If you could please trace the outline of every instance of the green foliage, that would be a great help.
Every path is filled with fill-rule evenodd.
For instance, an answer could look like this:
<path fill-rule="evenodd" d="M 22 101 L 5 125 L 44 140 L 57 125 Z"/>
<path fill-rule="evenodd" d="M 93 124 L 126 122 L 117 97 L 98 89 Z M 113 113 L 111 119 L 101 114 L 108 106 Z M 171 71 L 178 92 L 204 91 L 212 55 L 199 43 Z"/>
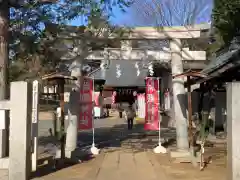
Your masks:
<path fill-rule="evenodd" d="M 88 28 L 94 29 L 103 28 L 104 24 L 109 24 L 108 20 L 110 16 L 113 16 L 113 7 L 122 9 L 124 11 L 132 2 L 128 0 L 119 0 L 115 1 L 105 0 L 86 0 L 82 1 L 76 0 L 65 0 L 57 1 L 54 3 L 42 3 L 38 0 L 28 0 L 21 6 L 15 6 L 10 8 L 10 55 L 11 63 L 10 61 L 11 73 L 11 80 L 23 73 L 31 72 L 39 75 L 50 71 L 54 71 L 60 60 L 56 52 L 51 51 L 49 47 L 61 42 L 56 37 L 49 34 L 45 29 L 45 25 L 53 23 L 63 27 L 72 20 L 81 17 Z"/>
<path fill-rule="evenodd" d="M 213 19 L 213 24 L 217 34 L 219 34 L 225 44 L 229 44 L 230 42 L 233 38 L 235 36 L 239 33 L 240 27 L 240 0 L 214 0 L 214 7 L 212 15 Z"/>
<path fill-rule="evenodd" d="M 17 66 L 13 64 L 11 64 L 9 68 L 9 79 L 10 83 L 12 81 L 18 80 L 16 79 L 24 73 L 22 69 Z"/>
<path fill-rule="evenodd" d="M 219 35 L 221 34 L 216 34 L 218 33 L 214 34 L 214 37 L 215 41 L 213 43 L 209 44 L 205 47 L 208 47 L 206 48 L 207 56 L 208 57 L 211 59 L 211 58 L 215 58 L 217 56 L 216 53 L 217 51 L 221 49 L 224 45 L 224 42 L 221 36 Z"/>

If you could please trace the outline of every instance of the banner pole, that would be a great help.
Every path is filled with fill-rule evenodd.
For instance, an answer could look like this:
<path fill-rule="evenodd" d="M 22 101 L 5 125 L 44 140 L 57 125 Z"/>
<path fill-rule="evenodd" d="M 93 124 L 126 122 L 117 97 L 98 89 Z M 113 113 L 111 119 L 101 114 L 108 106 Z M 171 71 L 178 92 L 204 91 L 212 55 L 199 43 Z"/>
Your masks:
<path fill-rule="evenodd" d="M 157 92 L 158 98 L 158 104 L 157 102 L 158 112 L 159 119 L 158 126 L 158 133 L 159 131 L 158 136 L 158 146 L 153 149 L 154 153 L 159 153 L 157 154 L 162 153 L 167 153 L 167 152 L 166 148 L 161 145 L 161 136 L 160 125 L 161 127 L 160 122 L 160 116 L 161 118 L 160 109 L 160 93 L 159 89 L 160 89 L 159 83 L 160 85 L 159 80 L 159 78 L 157 78 L 157 82 L 158 88 Z"/>
<path fill-rule="evenodd" d="M 92 79 L 92 88 L 93 86 L 92 95 L 92 108 L 93 106 L 92 111 L 92 139 L 93 143 L 92 141 L 92 146 L 90 150 L 93 155 L 98 155 L 100 150 L 101 149 L 98 149 L 95 145 L 95 130 L 94 115 L 94 95 L 95 91 L 94 87 L 95 89 L 94 82 L 94 76 Z"/>

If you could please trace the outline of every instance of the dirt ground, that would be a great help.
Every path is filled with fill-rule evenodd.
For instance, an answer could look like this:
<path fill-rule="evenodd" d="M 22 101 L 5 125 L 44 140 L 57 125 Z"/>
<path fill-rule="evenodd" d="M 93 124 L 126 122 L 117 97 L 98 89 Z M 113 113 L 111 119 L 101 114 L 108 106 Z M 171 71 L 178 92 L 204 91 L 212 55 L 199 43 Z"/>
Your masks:
<path fill-rule="evenodd" d="M 206 164 L 206 166 L 201 172 L 199 168 L 200 167 L 195 167 L 190 163 L 174 163 L 174 159 L 172 159 L 168 156 L 164 155 L 156 155 L 155 157 L 157 158 L 161 165 L 161 167 L 165 172 L 170 180 L 172 179 L 175 180 L 196 180 L 194 179 L 201 180 L 226 180 L 227 178 L 227 171 L 226 167 L 227 161 L 227 157 L 226 144 L 224 143 L 213 144 L 215 145 L 212 147 L 206 147 L 205 149 L 205 153 L 204 157 L 208 160 L 211 160 L 209 164 Z"/>

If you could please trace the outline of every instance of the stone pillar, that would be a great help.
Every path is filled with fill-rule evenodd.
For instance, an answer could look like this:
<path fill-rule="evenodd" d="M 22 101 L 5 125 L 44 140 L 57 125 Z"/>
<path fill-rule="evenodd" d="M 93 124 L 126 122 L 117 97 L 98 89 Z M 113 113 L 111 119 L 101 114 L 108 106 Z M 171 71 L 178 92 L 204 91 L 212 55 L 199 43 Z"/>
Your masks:
<path fill-rule="evenodd" d="M 6 111 L 2 110 L 1 109 L 2 113 L 1 111 L 0 121 L 4 121 L 2 124 L 1 122 L 2 126 L 1 128 L 0 126 L 0 158 L 3 158 L 7 156 L 7 142 L 8 138 L 7 135 L 7 131 L 8 127 L 5 125 L 9 123 L 6 123 Z"/>
<path fill-rule="evenodd" d="M 80 96 L 81 78 L 81 74 L 82 66 L 81 61 L 76 61 L 74 62 L 73 62 L 71 70 L 71 76 L 74 76 L 78 78 L 76 82 L 75 81 L 76 86 L 75 89 L 70 92 L 69 102 L 68 109 L 68 118 L 66 134 L 65 157 L 66 156 L 67 158 L 71 158 L 72 152 L 73 151 L 77 148 L 77 144 L 78 126 L 78 122 L 79 118 L 78 113 L 80 108 L 79 104 Z"/>
<path fill-rule="evenodd" d="M 80 95 L 79 91 L 73 90 L 70 93 L 69 101 L 68 106 L 68 121 L 67 125 L 66 142 L 65 151 L 65 155 L 67 158 L 71 158 L 72 157 L 72 153 L 77 147 L 78 128 L 79 110 L 79 103 Z"/>
<path fill-rule="evenodd" d="M 32 87 L 26 82 L 19 82 L 15 82 L 11 83 L 10 96 L 10 115 L 11 119 L 10 128 L 10 146 L 9 157 L 10 155 L 9 162 L 9 180 L 26 180 L 30 179 L 31 165 L 31 114 L 32 110 L 31 108 L 32 100 Z"/>
<path fill-rule="evenodd" d="M 177 77 L 179 78 L 175 78 L 172 80 L 173 98 L 173 103 L 174 115 L 176 123 L 177 142 L 177 146 L 178 150 L 188 150 L 189 146 L 188 139 L 188 130 L 186 113 L 185 98 L 184 80 L 183 77 Z M 175 75 L 183 73 L 183 66 L 181 54 L 181 40 L 179 39 L 175 39 L 170 41 L 170 47 L 172 56 L 171 65 L 172 71 L 172 75 Z"/>
<path fill-rule="evenodd" d="M 227 179 L 230 180 L 239 180 L 240 174 L 240 160 L 239 162 L 240 156 L 239 150 L 240 148 L 240 140 L 239 135 L 240 123 L 239 119 L 240 115 L 239 106 L 240 108 L 240 93 L 239 95 L 240 87 L 240 82 L 232 82 L 227 85 L 227 149 L 227 157 L 228 162 L 227 165 L 228 172 L 227 175 Z"/>

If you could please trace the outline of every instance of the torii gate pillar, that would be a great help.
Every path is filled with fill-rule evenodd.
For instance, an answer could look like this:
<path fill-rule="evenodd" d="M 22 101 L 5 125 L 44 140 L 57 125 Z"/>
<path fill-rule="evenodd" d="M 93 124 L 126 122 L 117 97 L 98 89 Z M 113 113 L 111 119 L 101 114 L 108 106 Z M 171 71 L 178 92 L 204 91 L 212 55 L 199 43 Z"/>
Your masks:
<path fill-rule="evenodd" d="M 177 149 L 180 150 L 187 150 L 189 149 L 188 136 L 188 131 L 186 110 L 185 103 L 185 94 L 184 81 L 183 77 L 177 77 L 172 80 L 173 99 L 173 103 L 174 117 L 176 125 L 177 143 Z M 172 74 L 173 76 L 179 74 L 183 73 L 183 67 L 181 51 L 182 51 L 182 47 L 181 40 L 179 39 L 174 39 L 170 41 L 171 59 L 172 57 L 171 64 Z"/>

